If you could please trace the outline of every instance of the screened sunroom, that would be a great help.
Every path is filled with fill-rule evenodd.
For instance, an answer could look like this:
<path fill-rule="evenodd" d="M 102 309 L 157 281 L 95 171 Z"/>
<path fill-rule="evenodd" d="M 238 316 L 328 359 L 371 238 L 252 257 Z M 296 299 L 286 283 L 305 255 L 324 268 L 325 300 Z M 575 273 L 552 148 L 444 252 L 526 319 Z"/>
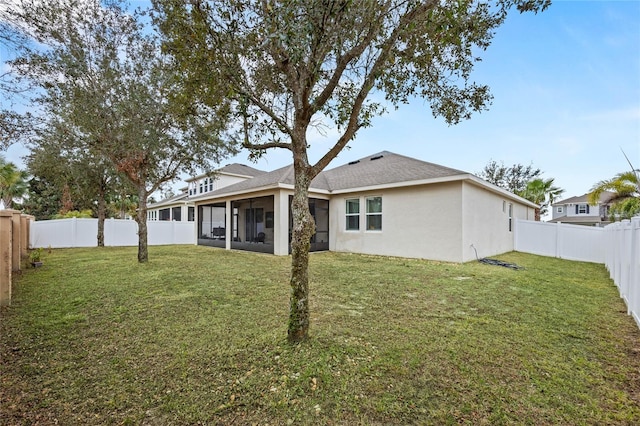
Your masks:
<path fill-rule="evenodd" d="M 292 228 L 291 201 L 292 197 L 288 196 L 288 207 L 282 209 L 286 215 L 286 220 L 282 220 L 277 211 L 273 195 L 257 197 L 198 205 L 198 244 L 209 246 L 268 253 L 274 253 L 274 247 L 279 241 L 289 246 L 288 252 L 290 252 L 291 233 Z M 316 224 L 316 232 L 311 240 L 311 251 L 329 250 L 329 200 L 312 198 L 308 201 L 310 209 Z M 288 224 L 288 229 L 279 229 L 278 223 Z M 286 254 L 287 246 L 281 246 L 280 254 Z"/>

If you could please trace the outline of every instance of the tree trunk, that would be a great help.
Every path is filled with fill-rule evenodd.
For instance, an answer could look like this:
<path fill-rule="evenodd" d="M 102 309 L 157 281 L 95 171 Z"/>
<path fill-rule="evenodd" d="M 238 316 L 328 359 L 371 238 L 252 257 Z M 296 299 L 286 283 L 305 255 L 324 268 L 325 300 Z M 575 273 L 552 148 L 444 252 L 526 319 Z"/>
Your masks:
<path fill-rule="evenodd" d="M 535 208 L 534 213 L 534 220 L 537 221 L 541 221 L 541 214 L 540 216 L 541 211 L 540 208 Z"/>
<path fill-rule="evenodd" d="M 147 191 L 145 187 L 138 187 L 139 203 L 136 217 L 136 221 L 138 224 L 138 263 L 144 263 L 148 262 L 148 249 L 147 242 L 148 238 L 147 227 Z"/>
<path fill-rule="evenodd" d="M 308 191 L 310 184 L 309 168 L 305 161 L 294 159 L 295 183 L 292 207 L 293 224 L 291 245 L 292 253 L 292 266 L 290 284 L 291 288 L 290 303 L 290 311 L 288 327 L 288 342 L 296 343 L 305 340 L 308 336 L 310 314 L 309 310 L 308 271 L 310 242 L 315 230 L 315 224 L 309 209 L 308 198 Z"/>
<path fill-rule="evenodd" d="M 105 192 L 104 187 L 101 187 L 98 196 L 98 209 L 97 213 L 98 219 L 98 224 L 97 243 L 98 247 L 104 247 L 104 225 L 105 223 L 106 211 Z"/>

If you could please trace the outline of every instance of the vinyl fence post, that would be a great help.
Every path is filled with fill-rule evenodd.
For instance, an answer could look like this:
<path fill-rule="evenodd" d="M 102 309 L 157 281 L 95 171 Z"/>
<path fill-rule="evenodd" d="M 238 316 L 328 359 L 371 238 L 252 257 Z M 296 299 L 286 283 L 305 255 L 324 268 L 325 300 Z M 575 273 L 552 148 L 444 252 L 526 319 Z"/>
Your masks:
<path fill-rule="evenodd" d="M 638 258 L 640 255 L 638 246 L 640 239 L 640 217 L 636 217 L 631 220 L 630 227 L 630 232 L 629 269 L 628 279 L 629 283 L 628 287 L 629 291 L 628 302 L 628 313 L 634 316 L 634 318 L 640 327 L 640 320 L 639 316 L 640 312 L 640 261 Z"/>
<path fill-rule="evenodd" d="M 561 229 L 562 224 L 561 222 L 557 222 L 555 231 L 556 231 L 555 252 L 555 257 L 558 258 L 562 258 L 560 246 L 561 246 L 561 233 L 562 227 Z"/>
<path fill-rule="evenodd" d="M 623 262 L 622 263 L 623 253 L 624 230 L 624 226 L 621 221 L 617 227 L 615 246 L 615 253 L 616 257 L 615 264 L 615 276 L 614 281 L 620 290 L 621 288 L 621 281 Z"/>
<path fill-rule="evenodd" d="M 620 276 L 619 280 L 621 293 L 625 301 L 629 304 L 629 271 L 631 260 L 629 256 L 629 245 L 631 241 L 630 235 L 631 231 L 631 224 L 629 220 L 623 220 L 621 228 L 620 249 Z"/>

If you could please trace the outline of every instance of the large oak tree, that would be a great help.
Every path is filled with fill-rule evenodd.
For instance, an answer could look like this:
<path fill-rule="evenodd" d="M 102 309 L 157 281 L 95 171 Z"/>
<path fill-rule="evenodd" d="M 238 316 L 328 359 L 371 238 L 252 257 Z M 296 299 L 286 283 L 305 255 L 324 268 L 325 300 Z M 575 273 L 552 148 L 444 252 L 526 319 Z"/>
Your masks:
<path fill-rule="evenodd" d="M 97 150 L 87 141 L 80 139 L 82 136 L 68 128 L 65 122 L 54 120 L 36 132 L 36 137 L 31 139 L 29 154 L 25 158 L 29 172 L 34 176 L 45 182 L 58 193 L 58 199 L 63 200 L 63 194 L 70 198 L 74 210 L 90 210 L 98 219 L 97 244 L 100 247 L 104 246 L 104 230 L 105 220 L 109 214 L 108 203 L 123 191 L 133 194 L 135 190 L 123 175 L 117 172 L 112 162 Z"/>
<path fill-rule="evenodd" d="M 138 262 L 148 261 L 147 240 L 147 198 L 164 184 L 175 179 L 180 172 L 193 173 L 221 160 L 226 154 L 234 151 L 230 144 L 223 144 L 218 136 L 221 130 L 220 123 L 195 102 L 187 109 L 176 110 L 168 99 L 179 83 L 174 70 L 161 53 L 154 33 L 143 16 L 130 12 L 117 0 L 61 0 L 53 2 L 22 0 L 19 6 L 6 11 L 12 23 L 37 43 L 21 46 L 19 58 L 10 62 L 18 74 L 36 84 L 43 94 L 38 99 L 46 115 L 63 122 L 73 141 L 82 141 L 88 154 L 95 154 L 95 165 L 107 158 L 116 170 L 125 175 L 135 188 L 139 203 L 136 218 L 139 236 Z"/>
<path fill-rule="evenodd" d="M 491 97 L 487 86 L 471 82 L 471 73 L 480 53 L 489 46 L 495 30 L 503 23 L 509 9 L 515 7 L 521 11 L 539 11 L 548 6 L 549 0 L 498 0 L 491 3 L 472 0 L 449 1 L 429 0 L 385 0 L 377 1 L 323 0 L 263 1 L 248 0 L 210 1 L 154 0 L 157 21 L 165 37 L 164 47 L 173 57 L 187 90 L 182 94 L 186 105 L 193 101 L 202 102 L 214 109 L 230 126 L 243 132 L 243 145 L 257 155 L 272 147 L 291 151 L 295 173 L 295 188 L 292 207 L 293 220 L 291 289 L 288 337 L 293 342 L 306 339 L 309 327 L 308 268 L 310 238 L 314 232 L 314 223 L 308 207 L 308 190 L 311 182 L 355 136 L 359 129 L 370 125 L 372 118 L 384 112 L 385 103 L 397 106 L 417 96 L 428 100 L 434 115 L 443 117 L 447 123 L 454 124 L 487 107 Z M 323 125 L 340 131 L 332 146 L 315 164 L 308 161 L 309 131 L 316 125 Z"/>

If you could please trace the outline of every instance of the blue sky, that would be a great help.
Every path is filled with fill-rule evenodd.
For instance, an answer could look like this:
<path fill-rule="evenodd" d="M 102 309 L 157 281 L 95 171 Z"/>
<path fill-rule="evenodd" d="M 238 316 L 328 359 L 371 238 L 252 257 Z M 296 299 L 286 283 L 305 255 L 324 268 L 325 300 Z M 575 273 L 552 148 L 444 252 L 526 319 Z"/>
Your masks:
<path fill-rule="evenodd" d="M 372 127 L 359 132 L 355 140 L 330 164 L 330 168 L 380 151 L 386 150 L 473 173 L 480 172 L 491 159 L 509 165 L 520 163 L 542 169 L 545 178 L 554 178 L 557 185 L 565 189 L 563 198 L 586 193 L 598 181 L 610 178 L 629 167 L 621 151 L 625 152 L 636 168 L 640 167 L 640 1 L 557 1 L 543 13 L 537 15 L 512 13 L 503 26 L 499 28 L 492 44 L 477 65 L 474 80 L 490 86 L 494 99 L 490 109 L 455 126 L 449 126 L 441 119 L 434 119 L 426 101 L 418 99 L 374 120 Z M 271 151 L 253 167 L 270 170 L 289 164 L 292 158 L 288 151 Z M 330 133 L 327 138 L 312 137 L 311 160 L 318 160 L 335 140 Z M 247 154 L 243 153 L 227 162 L 246 162 Z"/>
<path fill-rule="evenodd" d="M 386 150 L 473 173 L 479 172 L 492 159 L 509 166 L 518 163 L 542 169 L 546 178 L 555 178 L 555 183 L 566 191 L 561 198 L 584 194 L 598 181 L 609 178 L 629 168 L 621 150 L 625 152 L 636 168 L 640 168 L 640 1 L 628 1 L 555 1 L 547 11 L 537 15 L 512 13 L 503 26 L 499 28 L 492 44 L 482 55 L 483 61 L 475 66 L 474 81 L 490 85 L 494 100 L 489 109 L 455 126 L 449 126 L 441 119 L 434 119 L 426 101 L 418 99 L 374 120 L 371 128 L 360 131 L 348 150 L 343 151 L 328 167 L 334 167 L 371 154 Z M 290 151 L 273 150 L 255 164 L 248 163 L 246 152 L 223 163 L 241 162 L 263 170 L 272 170 L 291 163 Z M 335 133 L 330 130 L 325 137 L 310 135 L 310 160 L 316 161 L 335 142 Z M 18 161 L 25 150 L 17 145 L 4 154 L 9 160 Z"/>

